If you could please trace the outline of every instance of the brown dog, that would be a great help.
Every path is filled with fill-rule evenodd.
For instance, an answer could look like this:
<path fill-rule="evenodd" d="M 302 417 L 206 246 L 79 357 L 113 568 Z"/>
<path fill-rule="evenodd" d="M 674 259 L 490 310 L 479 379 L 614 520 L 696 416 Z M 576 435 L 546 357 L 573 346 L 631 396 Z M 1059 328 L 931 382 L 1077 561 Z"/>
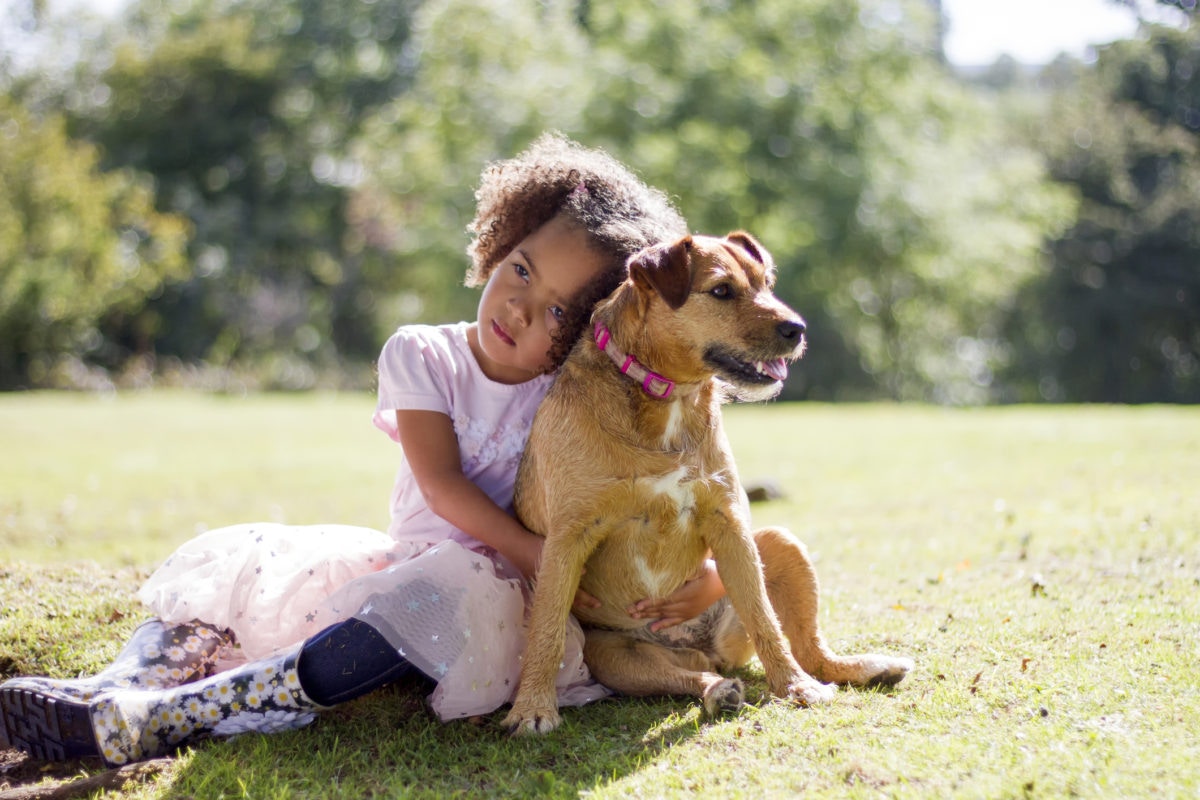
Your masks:
<path fill-rule="evenodd" d="M 629 278 L 595 311 L 595 337 L 577 344 L 539 410 L 518 475 L 515 502 L 518 515 L 531 530 L 546 536 L 518 693 L 504 724 L 515 733 L 546 732 L 559 725 L 554 680 L 563 654 L 565 623 L 579 585 L 602 602 L 600 607 L 577 612 L 586 629 L 586 660 L 596 678 L 611 688 L 630 695 L 687 694 L 702 697 L 707 713 L 740 706 L 745 700 L 741 681 L 724 678 L 713 670 L 744 664 L 757 652 L 772 694 L 806 705 L 831 699 L 834 689 L 826 682 L 862 685 L 897 684 L 912 667 L 911 659 L 869 655 L 839 658 L 826 647 L 817 624 L 818 579 L 802 544 L 783 529 L 750 530 L 748 509 L 722 425 L 720 406 L 726 399 L 766 399 L 778 393 L 790 362 L 804 352 L 804 322 L 773 295 L 774 267 L 769 255 L 750 235 L 738 231 L 725 238 L 691 237 L 645 250 L 631 258 Z M 688 623 L 656 633 L 624 611 L 638 599 L 666 596 L 694 576 L 711 551 L 729 597 Z"/>

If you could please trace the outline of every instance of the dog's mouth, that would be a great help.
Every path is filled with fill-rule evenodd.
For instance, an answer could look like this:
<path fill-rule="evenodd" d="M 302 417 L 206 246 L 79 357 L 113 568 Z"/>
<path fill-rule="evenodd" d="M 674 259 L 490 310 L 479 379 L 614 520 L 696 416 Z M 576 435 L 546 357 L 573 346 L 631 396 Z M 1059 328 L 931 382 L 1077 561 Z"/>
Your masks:
<path fill-rule="evenodd" d="M 747 359 L 721 348 L 710 347 L 706 352 L 704 357 L 707 364 L 715 370 L 719 376 L 732 383 L 743 385 L 764 386 L 782 382 L 787 378 L 788 372 L 787 360 L 780 358 L 765 360 Z"/>

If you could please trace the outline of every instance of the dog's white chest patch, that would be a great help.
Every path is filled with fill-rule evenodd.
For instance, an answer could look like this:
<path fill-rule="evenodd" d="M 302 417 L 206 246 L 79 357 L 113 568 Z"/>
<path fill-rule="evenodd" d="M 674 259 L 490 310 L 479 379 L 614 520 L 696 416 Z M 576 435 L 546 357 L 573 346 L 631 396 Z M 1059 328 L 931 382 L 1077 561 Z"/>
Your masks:
<path fill-rule="evenodd" d="M 646 592 L 648 597 L 657 598 L 665 597 L 668 592 L 665 573 L 656 572 L 650 568 L 645 558 L 638 556 L 633 559 L 633 565 L 640 581 Z"/>
<path fill-rule="evenodd" d="M 651 492 L 657 495 L 664 496 L 671 500 L 679 511 L 680 515 L 690 514 L 695 504 L 695 493 L 689 477 L 689 468 L 682 466 L 669 473 L 664 474 L 656 478 L 647 478 Z"/>
<path fill-rule="evenodd" d="M 689 467 L 681 466 L 670 472 L 656 477 L 648 477 L 642 479 L 649 494 L 660 499 L 665 499 L 674 507 L 675 525 L 681 528 L 691 525 L 691 519 L 695 510 L 696 498 L 693 482 L 690 478 Z"/>
<path fill-rule="evenodd" d="M 673 399 L 670 403 L 667 420 L 664 429 L 660 445 L 664 449 L 671 449 L 675 447 L 682 427 L 683 417 L 681 402 Z"/>
<path fill-rule="evenodd" d="M 690 525 L 695 511 L 696 497 L 694 482 L 691 478 L 691 470 L 685 466 L 680 466 L 672 471 L 655 477 L 642 477 L 641 482 L 648 499 L 668 501 L 671 509 L 666 516 L 658 517 L 654 523 L 658 534 L 668 533 L 672 521 L 680 530 Z M 632 565 L 650 597 L 662 597 L 676 585 L 671 582 L 674 569 L 654 570 L 644 557 L 638 556 L 632 560 Z"/>

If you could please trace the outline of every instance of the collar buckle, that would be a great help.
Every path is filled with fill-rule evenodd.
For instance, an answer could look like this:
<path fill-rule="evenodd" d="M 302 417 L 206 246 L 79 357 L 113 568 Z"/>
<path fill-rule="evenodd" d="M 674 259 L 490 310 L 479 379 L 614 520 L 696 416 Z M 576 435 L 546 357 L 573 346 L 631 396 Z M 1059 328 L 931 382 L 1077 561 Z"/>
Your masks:
<path fill-rule="evenodd" d="M 654 372 L 647 370 L 647 374 L 642 384 L 643 390 L 648 394 L 659 399 L 668 399 L 675 388 L 675 383 L 669 379 Z M 659 384 L 663 388 L 656 390 L 652 385 Z"/>

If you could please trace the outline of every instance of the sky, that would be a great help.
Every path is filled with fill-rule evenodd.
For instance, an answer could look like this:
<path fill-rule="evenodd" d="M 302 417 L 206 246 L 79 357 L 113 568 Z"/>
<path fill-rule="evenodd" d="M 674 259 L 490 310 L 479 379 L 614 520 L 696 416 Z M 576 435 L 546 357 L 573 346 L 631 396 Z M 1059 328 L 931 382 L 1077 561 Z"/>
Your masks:
<path fill-rule="evenodd" d="M 1086 58 L 1088 46 L 1132 37 L 1137 29 L 1137 20 L 1133 11 L 1107 0 L 1003 0 L 997 3 L 986 0 L 943 0 L 944 13 L 950 19 L 945 47 L 947 60 L 959 66 L 991 65 L 1001 54 L 1008 54 L 1019 62 L 1031 64 L 1046 64 L 1064 51 L 1078 58 Z"/>

